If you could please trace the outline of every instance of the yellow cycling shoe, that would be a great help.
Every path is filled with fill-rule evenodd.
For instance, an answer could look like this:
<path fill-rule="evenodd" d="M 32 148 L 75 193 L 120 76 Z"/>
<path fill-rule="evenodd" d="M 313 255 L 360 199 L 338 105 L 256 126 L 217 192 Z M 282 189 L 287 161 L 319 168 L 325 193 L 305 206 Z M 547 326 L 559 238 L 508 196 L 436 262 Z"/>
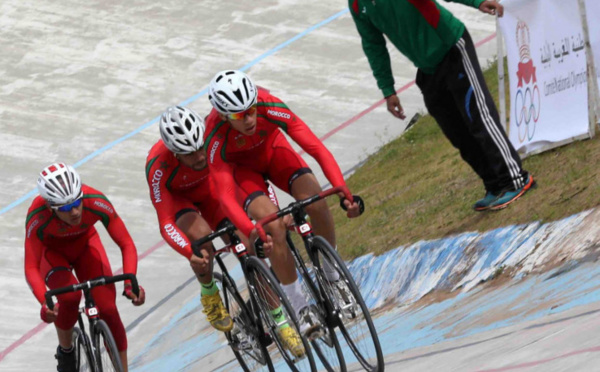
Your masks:
<path fill-rule="evenodd" d="M 280 337 L 283 342 L 285 347 L 297 358 L 302 358 L 305 354 L 305 350 L 300 337 L 296 331 L 292 327 L 288 327 L 284 328 L 279 328 L 278 331 Z"/>
<path fill-rule="evenodd" d="M 203 313 L 205 313 L 207 319 L 214 328 L 220 331 L 225 332 L 229 332 L 233 327 L 233 322 L 229 314 L 225 308 L 222 301 L 218 290 L 215 294 L 211 295 L 205 295 L 201 296 L 201 302 L 203 306 Z"/>

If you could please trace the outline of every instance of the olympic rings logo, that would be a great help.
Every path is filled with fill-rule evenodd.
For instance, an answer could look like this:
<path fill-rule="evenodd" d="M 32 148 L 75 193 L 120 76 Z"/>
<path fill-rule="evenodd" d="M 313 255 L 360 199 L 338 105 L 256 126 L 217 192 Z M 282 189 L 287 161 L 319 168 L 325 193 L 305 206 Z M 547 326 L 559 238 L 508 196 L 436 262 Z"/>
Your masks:
<path fill-rule="evenodd" d="M 531 141 L 535 134 L 536 126 L 540 114 L 541 100 L 539 88 L 536 83 L 533 88 L 527 87 L 525 89 L 519 88 L 515 98 L 515 116 L 518 129 L 519 140 L 522 144 L 525 140 Z"/>

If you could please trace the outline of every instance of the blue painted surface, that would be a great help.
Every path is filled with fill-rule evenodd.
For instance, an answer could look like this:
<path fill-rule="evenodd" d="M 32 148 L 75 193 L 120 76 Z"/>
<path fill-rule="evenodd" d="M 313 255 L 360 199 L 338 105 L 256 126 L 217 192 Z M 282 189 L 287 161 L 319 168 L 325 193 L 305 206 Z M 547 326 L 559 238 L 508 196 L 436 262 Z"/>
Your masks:
<path fill-rule="evenodd" d="M 368 306 L 372 309 L 392 303 L 392 310 L 377 315 L 375 322 L 385 355 L 512 325 L 594 302 L 600 301 L 600 269 L 597 265 L 572 259 L 549 272 L 538 274 L 529 271 L 544 263 L 548 253 L 556 253 L 566 249 L 565 254 L 576 252 L 576 247 L 565 248 L 562 243 L 568 236 L 580 234 L 583 225 L 594 226 L 593 220 L 585 221 L 592 211 L 586 211 L 559 221 L 543 224 L 536 222 L 530 224 L 506 227 L 483 233 L 466 233 L 438 240 L 418 242 L 406 247 L 399 247 L 380 256 L 366 255 L 349 262 L 348 266 L 361 290 Z M 206 351 L 205 355 L 224 346 L 222 338 L 209 336 L 211 329 L 206 336 L 200 336 L 178 348 L 184 356 L 191 349 Z M 423 307 L 409 306 L 433 291 L 453 292 L 454 297 Z M 510 270 L 515 277 L 509 283 L 490 290 L 479 284 L 493 278 L 501 270 Z M 189 305 L 185 307 L 155 339 L 167 339 L 180 322 L 189 312 Z M 176 363 L 182 371 L 191 362 L 188 358 L 168 356 L 169 363 Z M 349 364 L 356 360 L 346 347 L 344 353 Z M 147 348 L 146 353 L 152 353 L 154 339 Z M 221 369 L 235 366 L 234 361 Z M 175 371 L 175 365 L 169 364 Z"/>

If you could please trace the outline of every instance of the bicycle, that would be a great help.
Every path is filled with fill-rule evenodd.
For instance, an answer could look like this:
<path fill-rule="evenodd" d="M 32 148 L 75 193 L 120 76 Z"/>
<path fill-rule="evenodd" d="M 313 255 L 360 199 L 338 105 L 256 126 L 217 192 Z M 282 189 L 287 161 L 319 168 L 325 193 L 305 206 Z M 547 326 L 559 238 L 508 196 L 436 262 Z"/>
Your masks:
<path fill-rule="evenodd" d="M 267 348 L 272 344 L 276 346 L 286 363 L 292 371 L 312 371 L 316 370 L 315 362 L 308 344 L 305 338 L 300 336 L 299 325 L 294 311 L 270 269 L 258 258 L 250 255 L 247 249 L 235 232 L 236 228 L 230 222 L 212 233 L 192 243 L 192 249 L 195 255 L 202 258 L 200 247 L 204 244 L 217 238 L 227 235 L 230 243 L 219 249 L 215 249 L 214 257 L 221 270 L 221 276 L 217 278 L 222 282 L 222 295 L 225 307 L 233 319 L 234 327 L 231 331 L 224 333 L 233 352 L 244 371 L 266 370 L 274 372 L 275 368 Z M 248 301 L 244 299 L 222 260 L 221 254 L 231 252 L 236 255 L 240 263 L 248 288 Z M 292 327 L 300 337 L 305 353 L 303 357 L 297 358 L 285 347 L 278 330 L 284 326 Z M 271 310 L 280 306 L 283 310 L 286 320 L 280 323 L 276 322 L 271 314 Z"/>
<path fill-rule="evenodd" d="M 123 274 L 114 276 L 102 276 L 85 282 L 50 290 L 45 293 L 45 298 L 48 308 L 52 310 L 55 306 L 52 297 L 61 294 L 83 290 L 85 299 L 85 305 L 80 307 L 78 317 L 78 327 L 74 327 L 73 338 L 77 369 L 78 371 L 103 372 L 113 371 L 120 372 L 124 371 L 114 337 L 105 321 L 99 318 L 99 313 L 91 293 L 92 288 L 117 282 L 127 280 L 131 281 L 133 293 L 137 296 L 139 295 L 139 288 L 135 274 Z M 90 336 L 86 331 L 82 316 L 84 311 L 89 321 L 89 328 Z"/>
<path fill-rule="evenodd" d="M 323 237 L 314 235 L 311 225 L 307 221 L 304 208 L 308 205 L 342 191 L 344 187 L 335 187 L 308 198 L 291 203 L 285 208 L 263 218 L 255 224 L 261 240 L 265 241 L 266 235 L 262 226 L 286 215 L 292 215 L 294 223 L 291 229 L 300 234 L 313 267 L 309 270 L 288 233 L 287 240 L 308 293 L 319 310 L 321 317 L 327 326 L 328 332 L 312 343 L 317 354 L 328 370 L 346 371 L 345 360 L 334 329 L 338 328 L 358 361 L 366 371 L 384 371 L 384 361 L 377 333 L 368 309 L 353 278 L 339 255 Z M 327 280 L 323 267 L 325 260 L 337 273 L 339 279 L 335 281 Z M 339 365 L 331 365 L 331 359 L 325 353 L 333 354 L 327 347 L 335 349 Z M 365 204 L 355 196 L 361 206 L 361 214 Z"/>

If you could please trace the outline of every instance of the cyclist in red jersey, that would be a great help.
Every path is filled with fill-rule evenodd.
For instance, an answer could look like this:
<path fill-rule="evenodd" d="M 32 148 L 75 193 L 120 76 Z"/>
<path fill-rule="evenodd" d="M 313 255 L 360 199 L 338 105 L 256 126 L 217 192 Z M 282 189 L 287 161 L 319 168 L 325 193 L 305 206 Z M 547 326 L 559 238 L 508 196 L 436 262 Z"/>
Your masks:
<path fill-rule="evenodd" d="M 114 207 L 103 193 L 82 183 L 78 174 L 72 167 L 63 163 L 55 163 L 42 170 L 37 181 L 40 196 L 35 198 L 28 211 L 26 222 L 25 255 L 25 273 L 26 279 L 34 295 L 42 306 L 40 313 L 42 320 L 48 323 L 54 322 L 58 334 L 59 344 L 55 357 L 58 361 L 58 371 L 75 372 L 77 369 L 72 340 L 73 327 L 77 321 L 81 292 L 73 292 L 57 296 L 58 303 L 52 311 L 45 304 L 46 287 L 53 289 L 83 282 L 101 276 L 111 276 L 112 272 L 107 256 L 94 224 L 100 220 L 121 250 L 123 258 L 123 272 L 137 274 L 137 253 L 136 248 L 122 220 L 116 212 Z M 97 287 L 91 290 L 102 319 L 108 324 L 116 342 L 124 368 L 127 370 L 127 342 L 126 333 L 115 303 L 116 291 L 114 284 Z M 132 300 L 133 305 L 139 306 L 145 302 L 145 293 L 141 286 L 139 297 L 133 294 L 130 281 L 126 281 L 123 294 Z"/>
<path fill-rule="evenodd" d="M 222 196 L 221 201 L 228 216 L 237 227 L 253 241 L 258 235 L 246 213 L 256 220 L 277 211 L 278 207 L 270 201 L 263 179 L 265 178 L 298 200 L 312 196 L 322 191 L 318 181 L 304 160 L 290 145 L 282 132 L 286 133 L 308 153 L 316 159 L 333 186 L 345 186 L 345 181 L 338 165 L 333 156 L 302 120 L 289 109 L 287 105 L 264 89 L 256 87 L 249 77 L 240 71 L 226 70 L 216 74 L 209 86 L 209 99 L 213 108 L 206 120 L 206 135 L 205 146 L 209 159 L 209 167 Z M 269 256 L 271 263 L 301 321 L 312 323 L 318 321 L 308 307 L 299 283 L 292 256 L 286 246 L 284 222 L 280 219 L 264 227 L 270 235 L 263 245 L 264 254 Z M 327 239 L 332 246 L 336 247 L 335 232 L 333 219 L 325 201 L 319 201 L 305 208 L 313 223 L 315 233 Z M 360 213 L 359 205 L 346 186 L 343 198 L 343 204 L 347 210 L 348 217 L 357 217 Z M 247 196 L 242 207 L 234 196 L 235 187 L 239 187 Z M 333 281 L 338 279 L 336 271 L 330 268 L 327 272 Z M 248 169 L 253 172 L 240 173 L 239 169 Z"/>
<path fill-rule="evenodd" d="M 208 320 L 215 329 L 225 332 L 232 330 L 233 322 L 224 306 L 213 277 L 213 247 L 211 241 L 201 247 L 202 257 L 194 255 L 191 248 L 191 243 L 210 233 L 226 220 L 216 193 L 211 190 L 209 171 L 206 162 L 206 155 L 203 148 L 204 120 L 196 113 L 187 107 L 171 106 L 162 114 L 159 125 L 161 139 L 153 146 L 148 155 L 146 163 L 146 175 L 152 203 L 157 213 L 161 235 L 168 244 L 177 252 L 187 258 L 201 286 L 201 302 Z"/>

